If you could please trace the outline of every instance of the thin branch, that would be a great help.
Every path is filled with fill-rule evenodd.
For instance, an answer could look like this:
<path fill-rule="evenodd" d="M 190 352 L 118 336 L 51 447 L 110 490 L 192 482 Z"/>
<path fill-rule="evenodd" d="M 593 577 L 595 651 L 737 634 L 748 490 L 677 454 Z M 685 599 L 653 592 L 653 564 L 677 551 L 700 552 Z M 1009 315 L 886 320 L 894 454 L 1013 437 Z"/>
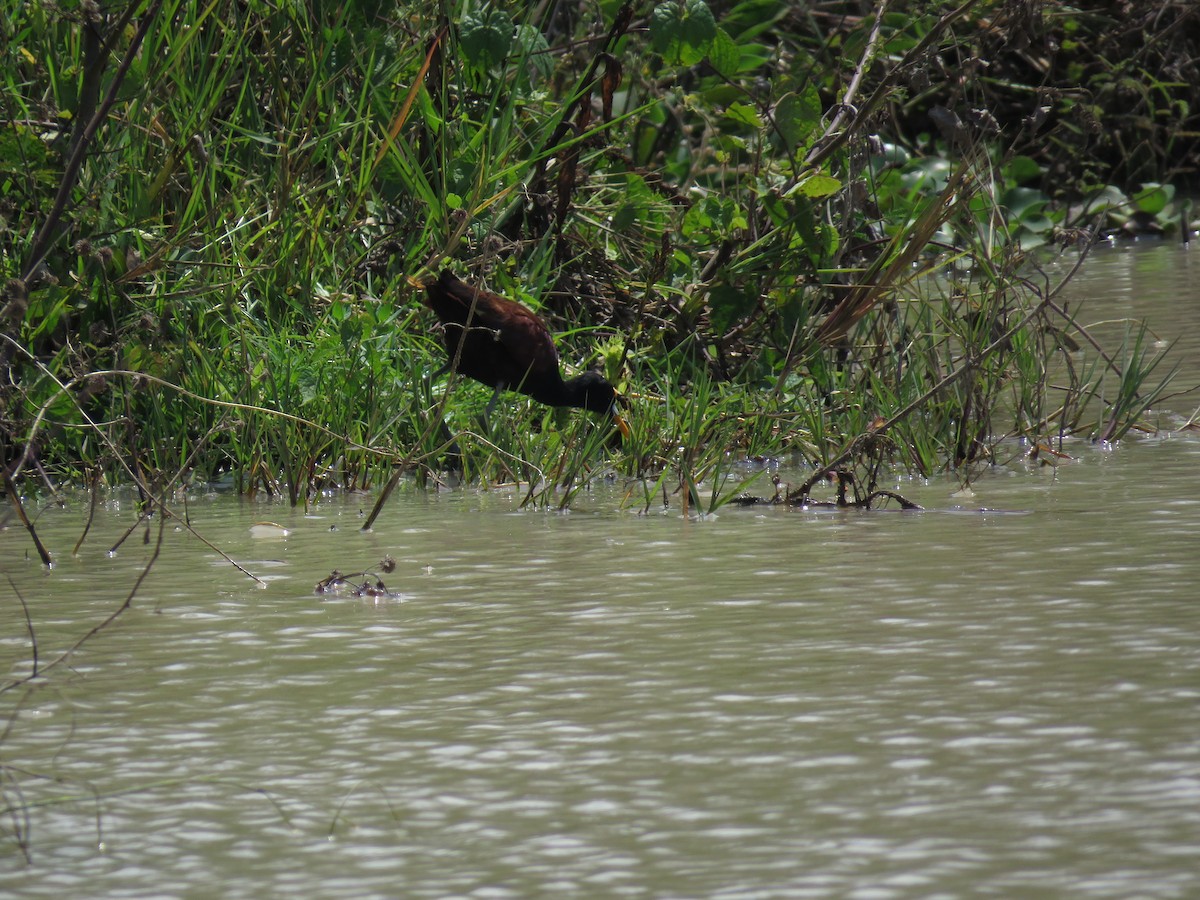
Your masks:
<path fill-rule="evenodd" d="M 49 567 L 53 564 L 51 556 L 41 541 L 32 522 L 26 513 L 13 479 L 8 470 L 3 472 L 3 482 L 6 491 L 19 519 L 28 532 L 42 561 L 43 565 Z"/>
<path fill-rule="evenodd" d="M 73 556 L 77 555 L 88 534 L 93 523 L 99 499 L 99 485 L 101 474 L 99 466 L 92 469 L 90 481 L 90 499 L 88 513 L 83 530 L 72 552 Z"/>
<path fill-rule="evenodd" d="M 838 105 L 838 111 L 826 129 L 822 139 L 815 142 L 805 158 L 805 166 L 813 166 L 818 158 L 814 155 L 817 148 L 821 146 L 822 140 L 841 133 L 842 124 L 854 109 L 853 103 L 864 76 L 874 59 L 888 0 L 880 0 L 868 40 L 852 77 Z"/>

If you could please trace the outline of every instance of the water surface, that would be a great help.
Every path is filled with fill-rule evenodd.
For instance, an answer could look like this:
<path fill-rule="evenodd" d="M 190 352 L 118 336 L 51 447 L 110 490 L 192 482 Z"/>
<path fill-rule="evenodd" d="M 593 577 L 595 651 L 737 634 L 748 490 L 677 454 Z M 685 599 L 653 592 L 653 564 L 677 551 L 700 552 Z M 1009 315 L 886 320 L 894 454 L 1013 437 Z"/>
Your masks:
<path fill-rule="evenodd" d="M 1200 440 L 1186 434 L 1101 447 L 1070 445 L 1074 459 L 1053 470 L 1010 465 L 983 476 L 966 497 L 952 481 L 897 483 L 928 511 L 866 513 L 727 508 L 710 522 L 622 510 L 619 485 L 582 496 L 572 514 L 517 511 L 514 494 L 398 494 L 369 535 L 358 530 L 373 497 L 324 497 L 311 512 L 197 491 L 188 507 L 198 532 L 264 582 L 257 584 L 187 532 L 168 526 L 160 555 L 126 613 L 43 682 L 0 695 L 8 731 L 0 745 L 5 803 L 0 892 L 23 897 L 513 897 L 1189 898 L 1200 895 L 1200 614 L 1197 600 Z M 111 497 L 77 558 L 70 555 L 86 513 L 81 503 L 41 510 L 37 528 L 60 562 L 46 574 L 19 527 L 0 532 L 0 573 L 12 578 L 0 608 L 0 674 L 29 671 L 29 639 L 14 588 L 29 606 L 43 665 L 122 604 L 151 555 L 157 531 L 139 531 L 111 558 L 106 551 L 134 518 L 127 496 Z M 332 571 L 372 570 L 387 555 L 398 563 L 383 579 L 394 596 L 314 595 L 313 586 Z M 287 537 L 251 529 L 264 519 L 287 527 Z M 1114 250 L 1096 265 L 1138 266 Z"/>

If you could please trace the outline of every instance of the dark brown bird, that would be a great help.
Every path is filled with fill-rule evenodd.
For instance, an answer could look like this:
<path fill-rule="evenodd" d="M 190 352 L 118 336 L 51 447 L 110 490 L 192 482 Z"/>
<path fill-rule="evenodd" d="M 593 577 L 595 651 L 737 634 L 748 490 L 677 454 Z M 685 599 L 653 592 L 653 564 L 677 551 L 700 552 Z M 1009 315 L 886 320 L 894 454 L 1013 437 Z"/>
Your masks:
<path fill-rule="evenodd" d="M 520 304 L 465 283 L 445 268 L 437 279 L 424 281 L 427 303 L 444 327 L 443 341 L 449 360 L 443 371 L 451 369 L 495 389 L 489 412 L 502 389 L 515 390 L 549 406 L 579 408 L 602 414 L 615 413 L 616 391 L 599 373 L 590 371 L 566 380 L 561 375 L 558 355 L 547 326 L 535 313 Z"/>

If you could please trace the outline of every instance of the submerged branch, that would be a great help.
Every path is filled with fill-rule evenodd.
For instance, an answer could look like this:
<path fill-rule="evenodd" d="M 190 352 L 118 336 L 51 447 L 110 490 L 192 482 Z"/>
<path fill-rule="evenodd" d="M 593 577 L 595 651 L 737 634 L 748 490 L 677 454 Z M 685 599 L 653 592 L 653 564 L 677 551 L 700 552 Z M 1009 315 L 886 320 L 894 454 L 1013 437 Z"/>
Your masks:
<path fill-rule="evenodd" d="M 27 515 L 15 484 L 8 471 L 4 471 L 3 476 L 4 488 L 19 519 L 31 537 L 43 565 L 51 567 L 53 563 L 51 556 L 41 541 L 32 522 Z"/>
<path fill-rule="evenodd" d="M 27 603 L 11 576 L 6 576 L 9 583 L 22 608 L 25 623 L 31 646 L 31 671 L 30 678 L 36 678 L 39 673 L 38 644 L 34 628 Z"/>

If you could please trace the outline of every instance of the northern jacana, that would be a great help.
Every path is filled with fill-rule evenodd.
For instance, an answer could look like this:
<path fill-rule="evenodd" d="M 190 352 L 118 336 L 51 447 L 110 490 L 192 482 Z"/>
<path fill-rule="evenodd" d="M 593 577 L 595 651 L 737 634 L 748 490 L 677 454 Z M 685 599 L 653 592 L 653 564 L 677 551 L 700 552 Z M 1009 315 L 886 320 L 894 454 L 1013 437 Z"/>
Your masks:
<path fill-rule="evenodd" d="M 543 404 L 558 407 L 572 407 L 615 416 L 616 390 L 600 373 L 592 370 L 564 381 L 559 366 L 559 357 L 547 326 L 535 313 L 520 304 L 463 282 L 448 269 L 444 269 L 436 280 L 431 278 L 418 282 L 426 290 L 426 301 L 444 327 L 443 341 L 448 357 L 446 367 L 493 388 L 495 392 L 488 408 L 490 412 L 500 392 L 507 389 L 522 393 Z"/>

